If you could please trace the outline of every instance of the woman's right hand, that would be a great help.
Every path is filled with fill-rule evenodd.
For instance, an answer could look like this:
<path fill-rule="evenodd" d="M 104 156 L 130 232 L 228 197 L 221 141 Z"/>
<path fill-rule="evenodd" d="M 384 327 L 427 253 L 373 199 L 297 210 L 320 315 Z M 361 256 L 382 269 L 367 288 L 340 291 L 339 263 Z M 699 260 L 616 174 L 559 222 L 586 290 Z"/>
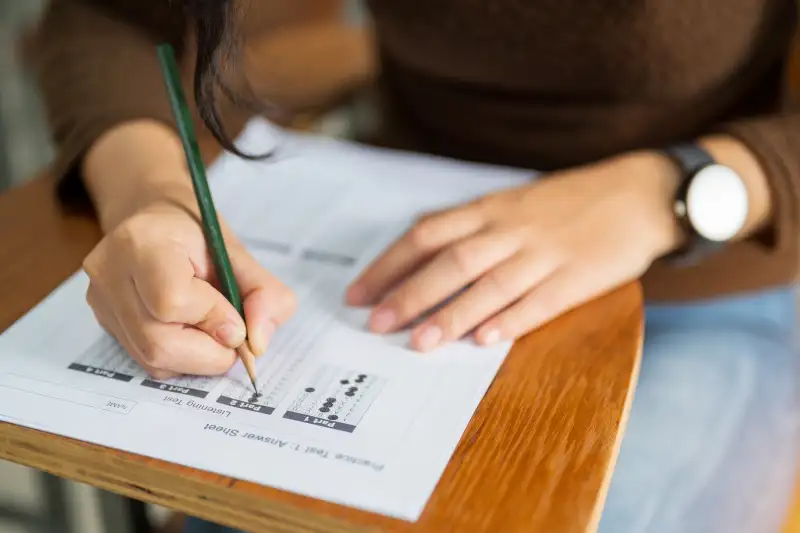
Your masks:
<path fill-rule="evenodd" d="M 157 379 L 167 379 L 177 374 L 216 375 L 226 372 L 235 362 L 235 349 L 251 347 L 256 356 L 262 354 L 276 328 L 291 316 L 295 305 L 291 291 L 261 267 L 230 232 L 225 232 L 226 244 L 243 299 L 247 326 L 235 309 L 214 286 L 214 269 L 207 250 L 202 229 L 194 214 L 173 203 L 155 203 L 138 211 L 115 227 L 86 258 L 83 266 L 90 279 L 87 299 L 99 322 L 151 376 Z M 246 330 L 250 341 L 243 345 Z"/>

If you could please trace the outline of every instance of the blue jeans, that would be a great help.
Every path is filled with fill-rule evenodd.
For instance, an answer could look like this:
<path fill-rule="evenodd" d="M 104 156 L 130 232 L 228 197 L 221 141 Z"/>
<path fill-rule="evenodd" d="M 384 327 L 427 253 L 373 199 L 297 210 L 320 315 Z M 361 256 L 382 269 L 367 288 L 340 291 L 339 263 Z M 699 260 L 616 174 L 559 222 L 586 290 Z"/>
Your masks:
<path fill-rule="evenodd" d="M 796 288 L 784 288 L 724 299 L 677 305 L 649 305 L 646 310 L 646 331 L 640 376 L 626 430 L 601 520 L 600 533 L 779 533 L 791 500 L 800 457 L 798 380 L 800 365 L 796 335 Z M 234 533 L 229 529 L 192 518 L 187 524 L 185 533 Z"/>

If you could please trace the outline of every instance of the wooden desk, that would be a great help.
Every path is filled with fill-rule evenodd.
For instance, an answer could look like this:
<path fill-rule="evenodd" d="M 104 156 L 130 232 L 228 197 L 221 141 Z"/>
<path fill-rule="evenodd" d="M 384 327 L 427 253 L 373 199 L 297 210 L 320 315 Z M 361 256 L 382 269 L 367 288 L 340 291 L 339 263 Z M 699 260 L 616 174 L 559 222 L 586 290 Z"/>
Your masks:
<path fill-rule="evenodd" d="M 582 532 L 595 531 L 625 422 L 638 369 L 642 338 L 642 297 L 638 285 L 631 285 L 568 315 L 517 344 L 473 418 L 419 522 L 411 524 L 220 476 L 7 424 L 0 424 L 0 457 L 110 491 L 253 532 L 349 532 L 372 531 L 401 532 Z M 6 328 L 76 270 L 101 234 L 90 219 L 63 215 L 54 200 L 52 182 L 44 176 L 0 197 L 0 331 Z"/>

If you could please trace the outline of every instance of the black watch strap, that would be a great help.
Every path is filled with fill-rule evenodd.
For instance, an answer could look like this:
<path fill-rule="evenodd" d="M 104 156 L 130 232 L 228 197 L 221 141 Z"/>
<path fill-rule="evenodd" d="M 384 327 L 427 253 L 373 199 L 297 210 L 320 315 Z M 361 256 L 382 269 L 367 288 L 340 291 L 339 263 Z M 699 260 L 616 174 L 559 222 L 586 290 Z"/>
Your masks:
<path fill-rule="evenodd" d="M 662 258 L 667 262 L 676 266 L 691 266 L 707 255 L 721 248 L 722 244 L 708 240 L 697 233 L 689 218 L 687 202 L 689 189 L 696 174 L 705 167 L 715 164 L 713 157 L 701 147 L 695 144 L 686 143 L 672 146 L 665 149 L 664 153 L 671 158 L 679 168 L 681 174 L 680 181 L 676 190 L 673 205 L 674 215 L 685 236 L 684 246 Z"/>
<path fill-rule="evenodd" d="M 686 143 L 672 146 L 663 151 L 681 168 L 682 174 L 681 183 L 683 184 L 691 180 L 694 174 L 705 167 L 714 164 L 715 160 L 706 150 L 695 144 Z"/>

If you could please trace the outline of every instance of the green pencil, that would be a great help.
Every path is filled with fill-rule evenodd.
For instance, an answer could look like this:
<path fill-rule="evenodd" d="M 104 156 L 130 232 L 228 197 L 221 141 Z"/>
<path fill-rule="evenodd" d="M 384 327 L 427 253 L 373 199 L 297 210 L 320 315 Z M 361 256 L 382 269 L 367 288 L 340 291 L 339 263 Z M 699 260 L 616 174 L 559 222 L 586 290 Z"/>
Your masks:
<path fill-rule="evenodd" d="M 173 48 L 166 43 L 156 47 L 171 107 L 184 150 L 195 194 L 200 211 L 203 230 L 219 282 L 222 293 L 244 319 L 243 303 L 223 238 L 206 175 L 204 164 L 201 157 L 191 116 L 182 87 L 179 71 Z M 255 362 L 252 353 L 246 350 L 239 350 L 239 355 L 247 371 L 256 393 L 258 391 L 255 378 Z"/>

